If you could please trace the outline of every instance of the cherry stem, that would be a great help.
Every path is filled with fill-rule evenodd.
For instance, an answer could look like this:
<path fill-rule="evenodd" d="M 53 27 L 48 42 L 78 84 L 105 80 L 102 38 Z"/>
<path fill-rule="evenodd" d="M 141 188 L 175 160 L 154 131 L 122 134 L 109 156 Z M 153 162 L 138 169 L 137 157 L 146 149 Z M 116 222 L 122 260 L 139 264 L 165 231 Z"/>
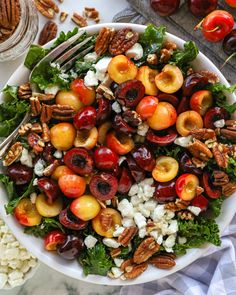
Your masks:
<path fill-rule="evenodd" d="M 236 52 L 233 53 L 228 57 L 220 68 L 221 70 L 231 59 L 232 58 L 235 56 L 236 56 Z"/>
<path fill-rule="evenodd" d="M 202 29 L 202 24 L 204 20 L 203 18 L 194 28 L 194 32 L 195 31 L 199 29 Z"/>
<path fill-rule="evenodd" d="M 221 28 L 218 26 L 213 29 L 211 30 L 205 30 L 205 32 L 209 33 L 217 31 L 217 30 Z"/>

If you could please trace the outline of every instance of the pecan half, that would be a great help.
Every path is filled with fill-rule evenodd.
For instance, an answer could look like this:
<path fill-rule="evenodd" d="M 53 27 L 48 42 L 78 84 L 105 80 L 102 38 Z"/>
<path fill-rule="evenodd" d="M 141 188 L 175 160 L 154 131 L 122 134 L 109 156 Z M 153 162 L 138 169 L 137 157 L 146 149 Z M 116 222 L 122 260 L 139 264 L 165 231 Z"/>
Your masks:
<path fill-rule="evenodd" d="M 170 202 L 166 204 L 165 204 L 164 208 L 167 210 L 173 211 L 173 212 L 182 210 L 187 208 L 190 204 L 190 202 L 189 201 L 185 201 L 181 199 L 176 199 L 176 201 L 174 202 Z"/>
<path fill-rule="evenodd" d="M 228 129 L 231 130 L 236 130 L 236 120 L 226 120 L 225 123 L 225 127 L 226 125 Z"/>
<path fill-rule="evenodd" d="M 85 7 L 83 13 L 83 14 L 85 17 L 93 20 L 97 23 L 100 21 L 99 16 L 99 11 L 95 9 L 97 8 L 95 8 Z"/>
<path fill-rule="evenodd" d="M 206 165 L 208 163 L 197 158 L 193 157 L 192 160 L 193 164 L 198 168 L 199 168 L 203 169 Z"/>
<path fill-rule="evenodd" d="M 163 49 L 164 48 L 168 50 L 174 50 L 172 51 L 177 50 L 177 44 L 175 42 L 169 41 L 165 41 L 163 45 Z"/>
<path fill-rule="evenodd" d="M 220 129 L 220 134 L 224 137 L 230 140 L 236 140 L 236 129 L 234 126 L 233 128 L 231 127 L 230 127 L 226 129 L 224 128 Z M 234 128 L 235 128 L 235 130 L 233 130 Z"/>
<path fill-rule="evenodd" d="M 18 96 L 20 99 L 29 100 L 32 95 L 32 91 L 30 85 L 30 84 L 28 81 L 27 83 L 20 85 L 18 89 Z"/>
<path fill-rule="evenodd" d="M 95 47 L 95 51 L 99 56 L 105 53 L 108 49 L 110 43 L 114 36 L 115 32 L 114 28 L 109 28 L 105 27 L 100 30 L 96 40 Z"/>
<path fill-rule="evenodd" d="M 43 45 L 44 45 L 55 38 L 57 34 L 58 28 L 56 23 L 52 21 L 48 21 L 44 26 L 39 36 L 39 39 L 38 44 L 42 46 Z"/>
<path fill-rule="evenodd" d="M 204 140 L 202 141 L 206 140 L 211 139 L 216 139 L 216 135 L 214 130 L 213 129 L 201 128 L 199 129 L 195 129 L 191 131 L 190 130 L 190 135 L 191 135 L 195 138 L 199 140 Z"/>
<path fill-rule="evenodd" d="M 19 0 L 1 0 L 0 3 L 0 23 L 1 33 L 5 36 L 4 40 L 8 38 L 12 34 L 19 23 L 20 19 L 20 7 Z"/>
<path fill-rule="evenodd" d="M 176 264 L 175 260 L 171 256 L 163 254 L 160 254 L 156 256 L 149 259 L 149 262 L 154 266 L 161 269 L 169 269 L 175 266 Z"/>
<path fill-rule="evenodd" d="M 134 262 L 132 258 L 131 258 L 129 259 L 128 259 L 124 261 L 123 262 L 120 267 L 120 269 L 123 271 L 127 271 L 125 270 L 134 264 Z"/>
<path fill-rule="evenodd" d="M 7 152 L 7 153 L 3 161 L 3 166 L 9 166 L 17 160 L 18 160 L 22 153 L 23 149 L 23 147 L 21 143 L 19 142 L 17 142 L 13 144 Z"/>
<path fill-rule="evenodd" d="M 197 139 L 194 139 L 193 142 L 190 142 L 187 148 L 191 153 L 194 157 L 199 158 L 199 159 L 207 162 L 209 159 L 213 157 L 213 155 L 209 148 L 203 143 Z"/>
<path fill-rule="evenodd" d="M 213 178 L 214 176 L 213 185 L 216 186 L 221 186 L 225 185 L 229 182 L 229 178 L 227 174 L 223 171 L 220 171 L 216 170 L 214 171 L 213 172 Z"/>
<path fill-rule="evenodd" d="M 42 133 L 43 129 L 42 131 L 42 127 L 40 123 L 36 122 L 37 123 L 33 123 L 31 128 L 31 132 L 32 131 L 36 133 Z"/>
<path fill-rule="evenodd" d="M 234 158 L 235 160 L 236 158 L 236 145 L 235 144 L 233 145 L 228 146 L 228 155 Z"/>
<path fill-rule="evenodd" d="M 109 46 L 109 51 L 111 55 L 117 55 L 122 54 L 132 47 L 138 40 L 139 36 L 140 35 L 136 32 L 133 32 L 132 29 L 128 28 L 124 28 L 126 29 L 121 29 L 117 31 L 111 42 Z"/>
<path fill-rule="evenodd" d="M 67 18 L 68 17 L 68 13 L 66 12 L 61 12 L 60 15 L 60 22 L 64 22 Z"/>
<path fill-rule="evenodd" d="M 133 279 L 139 276 L 147 269 L 148 265 L 148 264 L 144 262 L 145 263 L 143 263 L 136 265 L 130 267 L 129 271 L 127 271 L 124 273 L 124 277 L 127 279 Z"/>
<path fill-rule="evenodd" d="M 73 119 L 74 115 L 75 117 L 76 112 L 74 108 L 68 105 L 61 105 L 57 104 L 59 105 L 53 105 L 52 108 L 52 118 L 53 118 L 60 121 L 67 121 Z"/>
<path fill-rule="evenodd" d="M 107 232 L 109 228 L 111 228 L 113 222 L 112 215 L 104 212 L 102 212 L 100 216 L 100 221 L 102 229 L 106 232 L 106 230 Z"/>
<path fill-rule="evenodd" d="M 25 124 L 20 126 L 20 127 L 18 131 L 18 133 L 22 136 L 29 132 L 31 130 L 32 126 L 32 124 L 31 123 L 27 123 Z"/>
<path fill-rule="evenodd" d="M 155 54 L 148 54 L 147 59 L 146 61 L 148 61 L 146 62 L 152 65 L 157 65 L 158 63 L 158 58 L 157 54 L 153 53 Z"/>
<path fill-rule="evenodd" d="M 115 248 L 117 249 L 113 249 L 110 251 L 110 255 L 113 259 L 114 258 L 118 257 L 121 253 L 121 249 L 119 248 Z"/>
<path fill-rule="evenodd" d="M 123 112 L 122 116 L 125 121 L 133 127 L 136 127 L 140 125 L 141 123 L 142 125 L 142 121 L 141 117 L 136 111 L 132 110 L 127 110 Z"/>
<path fill-rule="evenodd" d="M 43 123 L 45 123 L 51 120 L 52 116 L 52 107 L 49 105 L 44 104 L 43 103 L 41 112 L 40 121 Z"/>
<path fill-rule="evenodd" d="M 207 78 L 209 83 L 210 83 L 214 84 L 219 82 L 220 81 L 218 75 L 213 72 L 207 70 L 204 70 L 197 72 L 202 75 L 202 76 Z"/>
<path fill-rule="evenodd" d="M 42 152 L 45 145 L 41 137 L 37 134 L 33 132 L 30 132 L 28 135 L 27 140 L 29 145 L 33 150 L 36 154 L 37 154 Z"/>
<path fill-rule="evenodd" d="M 223 144 L 219 143 L 215 143 L 212 150 L 213 154 L 218 166 L 225 169 L 228 165 L 229 156 L 228 155 L 228 147 Z"/>
<path fill-rule="evenodd" d="M 225 197 L 229 197 L 230 196 L 234 193 L 236 192 L 236 181 L 232 181 L 222 187 L 222 192 Z"/>
<path fill-rule="evenodd" d="M 47 124 L 46 123 L 42 123 L 42 138 L 44 142 L 49 142 L 50 140 L 50 130 Z"/>
<path fill-rule="evenodd" d="M 167 63 L 171 57 L 171 56 L 173 52 L 174 51 L 170 50 L 163 48 L 165 49 L 161 49 L 160 53 L 160 57 L 159 59 L 160 63 Z"/>
<path fill-rule="evenodd" d="M 130 227 L 125 228 L 125 229 L 122 234 L 118 237 L 118 241 L 122 246 L 126 247 L 133 238 L 137 232 L 137 227 L 132 226 Z"/>
<path fill-rule="evenodd" d="M 61 163 L 57 160 L 54 160 L 54 162 L 45 168 L 43 171 L 44 176 L 48 176 L 47 177 L 52 175 L 53 173 L 60 164 Z"/>
<path fill-rule="evenodd" d="M 71 19 L 74 23 L 80 27 L 84 27 L 88 25 L 88 24 L 85 18 L 80 15 L 79 14 L 75 12 L 74 14 L 73 12 L 73 15 Z"/>
<path fill-rule="evenodd" d="M 55 14 L 59 12 L 59 9 L 56 3 L 52 0 L 34 0 L 35 4 L 35 5 L 37 9 L 41 14 L 47 18 L 52 19 L 54 18 Z"/>
<path fill-rule="evenodd" d="M 133 257 L 134 263 L 140 264 L 146 261 L 155 253 L 159 250 L 160 246 L 160 245 L 156 243 L 155 239 L 153 237 L 149 237 L 144 240 L 143 240 L 136 250 Z"/>
<path fill-rule="evenodd" d="M 55 95 L 53 94 L 49 94 L 41 93 L 33 92 L 32 95 L 32 97 L 34 97 L 38 98 L 40 102 L 46 102 L 50 101 L 49 102 L 53 100 L 55 97 Z"/>
<path fill-rule="evenodd" d="M 195 217 L 193 213 L 187 210 L 183 211 L 180 211 L 177 213 L 178 217 L 182 220 L 194 220 L 194 216 Z"/>
<path fill-rule="evenodd" d="M 30 102 L 32 115 L 34 116 L 38 116 L 41 112 L 41 105 L 39 99 L 36 97 L 30 97 Z"/>

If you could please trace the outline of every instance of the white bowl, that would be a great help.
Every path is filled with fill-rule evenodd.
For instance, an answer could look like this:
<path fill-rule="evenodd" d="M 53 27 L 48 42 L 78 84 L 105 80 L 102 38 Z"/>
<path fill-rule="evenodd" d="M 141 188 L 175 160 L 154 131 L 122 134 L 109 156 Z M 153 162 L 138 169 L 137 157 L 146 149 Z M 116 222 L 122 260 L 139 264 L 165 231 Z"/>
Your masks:
<path fill-rule="evenodd" d="M 189 250 L 186 255 L 179 257 L 176 261 L 176 266 L 170 270 L 162 270 L 154 268 L 150 266 L 143 274 L 134 280 L 128 280 L 124 281 L 119 279 L 114 280 L 109 278 L 95 275 L 84 276 L 82 269 L 76 261 L 72 262 L 63 259 L 57 255 L 44 250 L 43 239 L 40 239 L 24 234 L 22 228 L 12 216 L 6 215 L 4 207 L 8 200 L 7 194 L 1 185 L 0 190 L 1 199 L 0 200 L 0 213 L 18 240 L 34 255 L 42 262 L 55 270 L 73 278 L 87 282 L 99 284 L 112 285 L 130 285 L 143 283 L 162 278 L 175 272 L 185 267 L 203 255 L 210 245 L 208 244 L 199 249 L 194 248 Z M 231 221 L 236 211 L 236 194 L 235 194 L 223 202 L 222 213 L 217 220 L 221 233 Z M 218 69 L 204 54 L 200 53 L 197 58 L 193 63 L 194 69 L 199 70 L 208 70 L 216 73 L 220 77 L 220 81 L 226 85 L 229 85 L 227 81 Z M 102 24 L 86 27 L 85 30 L 90 34 L 96 33 L 104 26 L 112 27 L 116 29 L 119 29 L 127 27 L 131 28 L 135 31 L 141 33 L 145 30 L 145 26 L 133 24 L 119 23 L 120 24 L 110 23 L 108 24 Z M 22 64 L 13 74 L 7 83 L 10 85 L 19 85 L 27 81 L 28 81 L 29 71 Z M 184 41 L 181 39 L 171 34 L 167 34 L 168 39 L 175 42 L 179 47 L 183 47 Z M 236 101 L 236 97 L 232 94 L 227 96 L 230 103 Z"/>

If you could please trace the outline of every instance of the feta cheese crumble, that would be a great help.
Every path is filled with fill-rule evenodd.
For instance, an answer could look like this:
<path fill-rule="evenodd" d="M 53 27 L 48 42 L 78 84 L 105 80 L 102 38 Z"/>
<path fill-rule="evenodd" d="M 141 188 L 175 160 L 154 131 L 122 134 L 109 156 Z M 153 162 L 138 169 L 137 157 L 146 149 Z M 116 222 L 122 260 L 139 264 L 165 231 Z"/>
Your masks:
<path fill-rule="evenodd" d="M 142 58 L 143 56 L 143 48 L 140 43 L 135 43 L 132 47 L 125 52 L 125 55 L 130 58 L 133 58 L 134 60 L 138 60 Z"/>
<path fill-rule="evenodd" d="M 89 249 L 94 247 L 98 240 L 94 237 L 92 235 L 88 235 L 84 240 L 84 242 L 85 246 Z"/>

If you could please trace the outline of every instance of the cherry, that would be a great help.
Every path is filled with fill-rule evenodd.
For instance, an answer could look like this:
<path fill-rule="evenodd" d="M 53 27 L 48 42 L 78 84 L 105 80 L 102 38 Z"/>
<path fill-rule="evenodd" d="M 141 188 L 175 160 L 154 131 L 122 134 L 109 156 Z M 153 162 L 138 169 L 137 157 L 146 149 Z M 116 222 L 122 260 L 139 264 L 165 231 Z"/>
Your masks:
<path fill-rule="evenodd" d="M 207 209 L 209 202 L 203 195 L 198 195 L 200 196 L 196 196 L 193 200 L 191 204 L 194 206 L 198 207 L 203 211 L 205 211 Z"/>
<path fill-rule="evenodd" d="M 141 81 L 136 80 L 134 79 L 135 80 L 130 80 L 122 83 L 118 86 L 115 93 L 116 97 L 121 104 L 129 108 L 135 107 L 144 96 L 145 92 L 145 88 Z"/>
<path fill-rule="evenodd" d="M 128 134 L 131 133 L 136 133 L 136 129 L 130 126 L 121 116 L 122 115 L 116 115 L 113 120 L 113 127 L 118 133 L 120 132 Z"/>
<path fill-rule="evenodd" d="M 165 93 L 162 93 L 158 95 L 158 99 L 160 102 L 163 101 L 171 103 L 175 108 L 178 106 L 179 102 L 178 98 L 174 95 Z"/>
<path fill-rule="evenodd" d="M 54 146 L 49 142 L 45 145 L 45 147 L 42 154 L 44 159 L 45 159 L 46 162 L 51 164 L 52 163 L 54 162 L 55 158 L 53 155 L 56 150 Z"/>
<path fill-rule="evenodd" d="M 180 170 L 185 173 L 192 173 L 196 175 L 200 175 L 202 174 L 202 170 L 196 167 L 192 161 L 191 158 L 187 152 L 184 152 L 180 157 L 179 163 L 180 167 Z"/>
<path fill-rule="evenodd" d="M 38 188 L 47 196 L 47 201 L 50 205 L 51 204 L 57 199 L 60 194 L 60 190 L 58 184 L 53 180 L 49 178 L 44 177 L 39 179 L 38 178 L 37 184 Z"/>
<path fill-rule="evenodd" d="M 222 119 L 226 120 L 230 118 L 230 116 L 228 112 L 223 108 L 217 107 L 212 107 L 214 108 L 210 108 L 206 113 L 204 117 L 204 127 L 206 128 L 213 129 L 217 128 L 214 126 L 214 122 Z"/>
<path fill-rule="evenodd" d="M 203 17 L 207 15 L 211 12 L 216 9 L 218 2 L 217 0 L 188 0 L 188 7 L 191 13 L 196 16 Z"/>
<path fill-rule="evenodd" d="M 158 132 L 154 132 L 153 130 L 149 129 L 149 130 L 146 137 L 148 141 L 152 143 L 157 144 L 160 146 L 166 146 L 171 144 L 174 142 L 178 135 L 175 129 L 171 128 L 169 128 L 165 130 L 166 135 L 158 135 Z"/>
<path fill-rule="evenodd" d="M 208 83 L 208 78 L 204 76 L 199 73 L 194 73 L 190 75 L 185 78 L 182 88 L 183 92 L 183 96 L 190 96 L 195 92 L 198 90 L 202 90 Z"/>
<path fill-rule="evenodd" d="M 89 186 L 91 194 L 100 200 L 107 200 L 112 199 L 115 195 L 117 191 L 118 187 L 118 182 L 116 178 L 112 174 L 101 172 L 103 173 L 96 174 L 92 176 L 90 182 Z"/>
<path fill-rule="evenodd" d="M 180 102 L 177 108 L 177 113 L 179 116 L 179 114 L 189 110 L 190 108 L 190 102 L 188 98 L 184 96 L 180 101 Z"/>
<path fill-rule="evenodd" d="M 118 160 L 119 159 L 117 155 L 117 154 L 107 147 L 103 146 L 101 146 L 95 150 L 94 157 L 96 167 L 101 170 L 112 170 L 117 166 Z"/>
<path fill-rule="evenodd" d="M 88 224 L 88 222 L 80 219 L 75 216 L 70 212 L 69 208 L 66 208 L 60 212 L 59 217 L 59 222 L 65 227 L 72 230 L 81 230 L 86 228 Z"/>
<path fill-rule="evenodd" d="M 211 176 L 210 178 L 210 173 L 204 171 L 202 179 L 204 189 L 208 197 L 215 199 L 219 198 L 221 195 L 221 190 L 220 188 L 216 188 L 212 183 Z"/>
<path fill-rule="evenodd" d="M 171 202 L 175 200 L 177 196 L 175 186 L 175 179 L 170 181 L 161 183 L 157 183 L 156 188 L 154 195 L 154 198 L 160 203 L 162 203 Z"/>
<path fill-rule="evenodd" d="M 13 163 L 13 164 L 7 167 L 6 173 L 10 178 L 16 185 L 23 185 L 28 183 L 32 180 L 33 174 L 33 169 L 25 165 L 23 165 L 19 163 Z"/>
<path fill-rule="evenodd" d="M 110 117 L 111 113 L 111 105 L 108 99 L 106 99 L 102 97 L 101 97 L 97 99 L 97 109 L 96 107 L 97 112 L 96 121 L 97 119 L 97 124 L 99 124 L 99 125 L 103 123 Z"/>
<path fill-rule="evenodd" d="M 140 167 L 138 166 L 136 162 L 131 155 L 128 155 L 127 158 L 127 163 L 132 176 L 133 176 L 134 180 L 136 181 L 134 182 L 139 182 L 145 179 L 146 174 L 144 170 Z"/>
<path fill-rule="evenodd" d="M 76 258 L 83 249 L 84 248 L 84 244 L 82 238 L 78 237 L 74 235 L 70 234 L 69 236 L 68 234 L 63 244 L 59 244 L 57 251 L 58 254 L 65 259 L 70 260 L 72 260 Z"/>
<path fill-rule="evenodd" d="M 89 174 L 92 172 L 94 165 L 94 161 L 92 157 L 91 152 L 87 150 L 84 148 L 73 148 L 65 154 L 64 159 L 64 163 L 74 172 L 78 174 L 83 175 Z"/>
<path fill-rule="evenodd" d="M 156 13 L 157 11 L 159 15 L 164 16 L 168 16 L 172 14 L 178 10 L 180 4 L 180 0 L 151 0 L 151 6 Z"/>
<path fill-rule="evenodd" d="M 143 144 L 140 145 L 135 147 L 131 152 L 133 158 L 138 165 L 143 169 L 150 172 L 154 169 L 156 163 L 155 162 L 155 158 L 153 153 L 147 145 Z"/>
<path fill-rule="evenodd" d="M 129 171 L 126 167 L 122 167 L 122 170 L 120 179 L 118 185 L 118 192 L 122 194 L 124 194 L 128 193 L 133 183 L 133 180 L 131 175 Z"/>
<path fill-rule="evenodd" d="M 96 110 L 95 108 L 90 106 L 86 106 L 78 112 L 76 114 L 74 118 L 74 126 L 79 130 L 90 130 L 95 126 L 96 122 Z"/>
<path fill-rule="evenodd" d="M 223 45 L 223 49 L 225 53 L 229 55 L 236 54 L 236 29 L 234 29 L 224 38 Z"/>

